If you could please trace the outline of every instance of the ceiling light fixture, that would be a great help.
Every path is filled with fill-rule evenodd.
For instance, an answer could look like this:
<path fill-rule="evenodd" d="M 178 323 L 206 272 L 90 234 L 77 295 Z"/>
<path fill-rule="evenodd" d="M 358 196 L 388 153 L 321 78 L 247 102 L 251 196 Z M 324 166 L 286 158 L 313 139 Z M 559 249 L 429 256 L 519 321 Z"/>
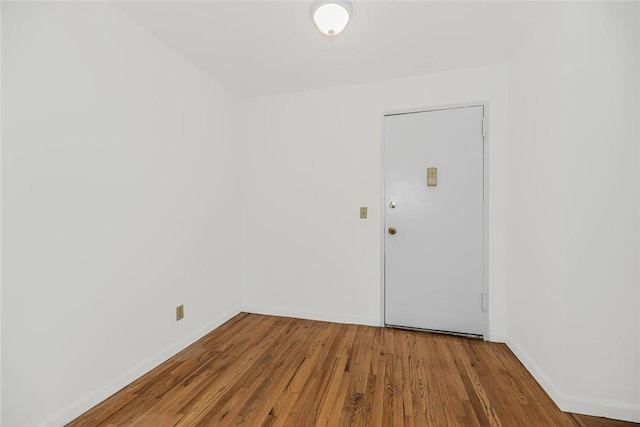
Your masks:
<path fill-rule="evenodd" d="M 316 0 L 312 5 L 311 10 L 312 18 L 315 25 L 320 32 L 329 36 L 335 36 L 342 32 L 348 23 L 352 12 L 351 4 L 346 0 Z"/>

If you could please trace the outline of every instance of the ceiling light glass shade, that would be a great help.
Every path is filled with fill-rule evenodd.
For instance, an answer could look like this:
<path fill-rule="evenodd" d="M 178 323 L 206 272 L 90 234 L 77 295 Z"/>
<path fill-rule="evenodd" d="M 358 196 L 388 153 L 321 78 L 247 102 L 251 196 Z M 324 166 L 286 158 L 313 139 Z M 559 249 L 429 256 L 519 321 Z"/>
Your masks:
<path fill-rule="evenodd" d="M 324 34 L 331 36 L 337 35 L 343 31 L 348 23 L 350 18 L 350 14 L 352 10 L 349 2 L 345 0 L 316 0 L 313 4 L 311 10 L 314 23 L 318 30 Z"/>

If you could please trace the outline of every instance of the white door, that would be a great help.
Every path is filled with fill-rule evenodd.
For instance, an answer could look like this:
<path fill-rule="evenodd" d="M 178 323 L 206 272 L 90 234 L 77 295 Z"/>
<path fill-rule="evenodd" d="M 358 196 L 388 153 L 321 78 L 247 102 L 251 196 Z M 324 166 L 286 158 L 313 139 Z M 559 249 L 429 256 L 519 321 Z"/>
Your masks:
<path fill-rule="evenodd" d="M 484 265 L 484 106 L 471 106 L 401 114 L 392 114 L 384 116 L 384 189 L 385 197 L 384 220 L 385 227 L 384 252 L 385 321 L 387 325 L 484 336 L 486 329 L 483 286 Z M 428 182 L 428 169 L 432 175 L 432 183 Z"/>

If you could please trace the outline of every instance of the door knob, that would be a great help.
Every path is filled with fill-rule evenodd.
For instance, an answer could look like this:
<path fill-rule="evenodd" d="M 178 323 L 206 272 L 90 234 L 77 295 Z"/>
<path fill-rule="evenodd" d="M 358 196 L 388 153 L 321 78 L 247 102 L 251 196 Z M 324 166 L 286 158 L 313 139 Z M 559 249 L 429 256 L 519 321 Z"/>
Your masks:
<path fill-rule="evenodd" d="M 394 235 L 397 233 L 397 229 L 396 228 L 392 226 L 393 227 L 389 227 L 388 232 L 389 234 Z"/>
<path fill-rule="evenodd" d="M 396 203 L 393 201 L 392 200 L 389 204 L 389 206 L 392 210 L 393 209 L 396 207 Z"/>

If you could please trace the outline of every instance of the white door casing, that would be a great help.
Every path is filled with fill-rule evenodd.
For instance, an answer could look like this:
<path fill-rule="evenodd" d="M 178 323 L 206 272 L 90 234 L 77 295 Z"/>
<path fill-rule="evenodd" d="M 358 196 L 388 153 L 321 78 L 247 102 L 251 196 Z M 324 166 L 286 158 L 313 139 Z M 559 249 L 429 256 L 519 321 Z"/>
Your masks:
<path fill-rule="evenodd" d="M 386 325 L 477 335 L 487 335 L 487 321 L 485 301 L 485 253 L 484 134 L 485 130 L 484 105 L 473 105 L 384 115 L 384 279 L 384 312 Z M 437 168 L 437 186 L 427 186 L 427 170 L 431 167 Z M 390 226 L 398 231 L 393 235 L 389 233 Z"/>

